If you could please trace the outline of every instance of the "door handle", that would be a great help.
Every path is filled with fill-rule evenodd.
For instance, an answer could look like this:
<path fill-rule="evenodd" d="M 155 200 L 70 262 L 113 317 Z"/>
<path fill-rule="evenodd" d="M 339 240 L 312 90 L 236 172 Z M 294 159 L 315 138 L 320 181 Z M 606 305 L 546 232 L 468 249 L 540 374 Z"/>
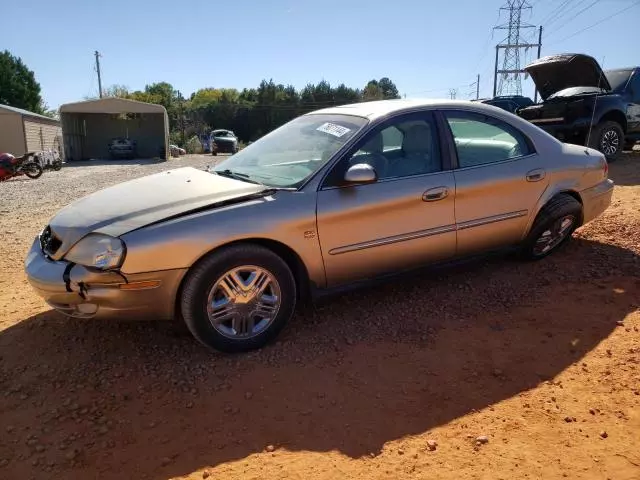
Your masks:
<path fill-rule="evenodd" d="M 423 201 L 428 202 L 437 201 L 446 198 L 448 195 L 448 189 L 445 187 L 438 187 L 427 190 L 423 195 L 422 198 Z"/>
<path fill-rule="evenodd" d="M 536 182 L 541 180 L 545 178 L 545 171 L 542 169 L 535 169 L 528 172 L 527 172 L 526 176 L 526 180 L 529 182 Z"/>

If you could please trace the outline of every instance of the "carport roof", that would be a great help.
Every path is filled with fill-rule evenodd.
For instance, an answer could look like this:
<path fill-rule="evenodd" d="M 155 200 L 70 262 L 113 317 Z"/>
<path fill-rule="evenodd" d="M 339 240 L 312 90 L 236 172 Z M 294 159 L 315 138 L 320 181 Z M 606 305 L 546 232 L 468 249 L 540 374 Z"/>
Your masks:
<path fill-rule="evenodd" d="M 59 113 L 96 113 L 111 114 L 134 113 L 149 113 L 166 114 L 166 109 L 161 105 L 153 104 L 114 97 L 65 104 L 60 106 Z"/>

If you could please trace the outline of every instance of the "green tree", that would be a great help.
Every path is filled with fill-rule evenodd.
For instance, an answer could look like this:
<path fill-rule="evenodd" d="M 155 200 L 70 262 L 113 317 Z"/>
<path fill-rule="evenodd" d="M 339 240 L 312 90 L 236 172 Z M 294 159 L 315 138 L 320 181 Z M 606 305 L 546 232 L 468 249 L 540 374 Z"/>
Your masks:
<path fill-rule="evenodd" d="M 363 100 L 366 101 L 381 100 L 384 98 L 382 89 L 379 84 L 377 80 L 372 80 L 367 83 L 364 89 L 363 94 Z"/>
<path fill-rule="evenodd" d="M 108 97 L 129 98 L 131 94 L 130 93 L 128 87 L 124 85 L 115 84 L 103 89 L 103 97 Z"/>
<path fill-rule="evenodd" d="M 41 88 L 35 77 L 34 73 L 23 63 L 21 59 L 12 55 L 8 50 L 0 52 L 0 103 L 15 107 L 24 109 L 38 113 L 44 113 L 44 104 L 41 97 Z"/>
<path fill-rule="evenodd" d="M 366 101 L 388 99 L 397 99 L 401 97 L 395 84 L 387 77 L 384 77 L 379 80 L 373 80 L 369 81 L 364 90 L 362 99 Z"/>

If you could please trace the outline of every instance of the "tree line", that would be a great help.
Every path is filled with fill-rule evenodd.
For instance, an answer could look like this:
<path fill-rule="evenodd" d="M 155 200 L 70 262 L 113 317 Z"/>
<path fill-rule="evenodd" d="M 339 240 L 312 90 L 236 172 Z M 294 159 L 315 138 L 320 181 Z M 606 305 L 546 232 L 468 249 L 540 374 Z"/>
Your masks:
<path fill-rule="evenodd" d="M 165 81 L 146 85 L 144 89 L 132 91 L 124 85 L 113 85 L 103 90 L 103 96 L 123 98 L 164 105 L 168 113 L 172 143 L 182 145 L 193 136 L 207 133 L 216 128 L 232 129 L 243 142 L 253 141 L 290 120 L 304 113 L 326 107 L 366 101 L 400 98 L 397 87 L 388 77 L 377 80 L 371 80 L 362 88 L 354 88 L 341 84 L 334 86 L 323 80 L 316 84 L 309 84 L 300 90 L 271 80 L 263 80 L 257 88 L 247 88 L 240 90 L 233 88 L 201 88 L 186 98 L 173 86 Z M 57 116 L 57 110 L 50 110 L 41 97 L 41 88 L 32 71 L 17 57 L 6 51 L 0 52 L 0 103 L 53 117 Z"/>
<path fill-rule="evenodd" d="M 323 80 L 316 84 L 309 84 L 299 91 L 291 85 L 276 83 L 272 80 L 263 80 L 257 88 L 246 88 L 240 91 L 233 88 L 202 88 L 191 94 L 190 98 L 184 98 L 180 92 L 167 82 L 160 82 L 147 85 L 143 90 L 131 91 L 123 85 L 113 85 L 103 90 L 103 96 L 119 97 L 162 105 L 167 109 L 171 133 L 171 142 L 180 145 L 195 135 L 205 134 L 216 128 L 230 129 L 244 142 L 253 141 L 290 120 L 304 113 L 326 107 L 373 100 L 400 98 L 397 87 L 389 78 L 385 77 L 378 80 L 370 80 L 363 89 L 352 88 L 342 84 L 335 87 Z"/>

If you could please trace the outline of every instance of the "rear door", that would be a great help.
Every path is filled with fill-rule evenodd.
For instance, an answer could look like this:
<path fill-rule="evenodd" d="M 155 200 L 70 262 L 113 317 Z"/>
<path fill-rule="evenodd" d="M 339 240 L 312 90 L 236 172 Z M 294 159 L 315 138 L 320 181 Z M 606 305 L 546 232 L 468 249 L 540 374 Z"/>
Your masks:
<path fill-rule="evenodd" d="M 406 269 L 425 263 L 450 257 L 455 254 L 456 240 L 454 209 L 455 186 L 454 177 L 449 163 L 450 155 L 442 155 L 439 133 L 432 112 L 408 114 L 393 118 L 368 133 L 331 171 L 318 192 L 317 209 L 317 227 L 329 287 Z M 375 183 L 344 185 L 343 180 L 347 167 L 357 163 L 368 163 L 378 170 L 379 178 Z"/>
<path fill-rule="evenodd" d="M 461 255 L 514 244 L 521 240 L 537 203 L 548 184 L 547 174 L 532 143 L 521 131 L 497 118 L 475 112 L 446 109 L 443 113 L 452 136 L 457 154 L 457 164 L 454 170 L 456 189 L 455 211 L 457 232 L 457 253 Z"/>

